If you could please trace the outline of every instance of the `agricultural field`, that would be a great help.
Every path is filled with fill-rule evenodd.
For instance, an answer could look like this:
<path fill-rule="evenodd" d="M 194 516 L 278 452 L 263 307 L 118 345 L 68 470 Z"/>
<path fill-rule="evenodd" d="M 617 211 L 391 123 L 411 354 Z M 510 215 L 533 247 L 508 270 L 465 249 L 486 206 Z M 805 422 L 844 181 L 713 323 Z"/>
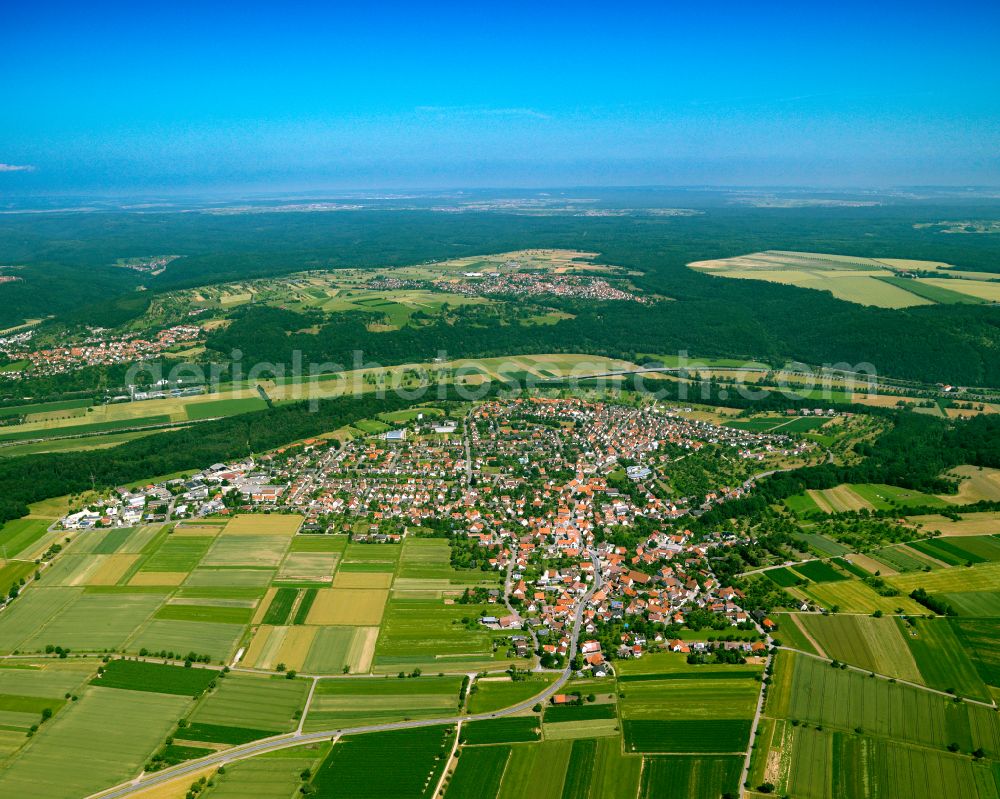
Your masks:
<path fill-rule="evenodd" d="M 223 775 L 216 774 L 213 778 L 215 785 L 205 795 L 211 799 L 245 799 L 251 796 L 255 799 L 289 799 L 302 783 L 300 775 L 306 769 L 314 770 L 318 760 L 326 755 L 329 744 L 312 744 L 257 757 L 227 766 Z M 184 784 L 185 792 L 191 780 L 187 779 Z"/>
<path fill-rule="evenodd" d="M 754 786 L 766 781 L 775 786 L 775 793 L 811 799 L 824 799 L 828 797 L 865 797 L 880 796 L 913 799 L 933 799 L 940 796 L 957 797 L 961 799 L 994 799 L 997 795 L 989 765 L 976 763 L 969 758 L 857 734 L 789 724 L 778 721 L 772 736 L 763 742 L 768 748 L 759 761 L 761 765 L 752 772 Z"/>
<path fill-rule="evenodd" d="M 117 659 L 109 662 L 91 684 L 105 688 L 111 688 L 134 691 L 143 691 L 192 697 L 200 695 L 218 675 L 215 670 L 188 668 L 133 660 Z"/>
<path fill-rule="evenodd" d="M 975 536 L 1000 534 L 1000 512 L 989 511 L 961 514 L 961 518 L 957 521 L 941 515 L 920 515 L 908 517 L 907 521 L 912 524 L 919 525 L 924 534 L 937 532 L 945 536 Z"/>
<path fill-rule="evenodd" d="M 391 597 L 386 607 L 375 652 L 374 671 L 384 673 L 394 673 L 402 669 L 417 667 L 440 670 L 477 669 L 487 668 L 502 669 L 512 662 L 502 657 L 502 653 L 493 651 L 493 638 L 500 635 L 477 625 L 471 630 L 461 623 L 462 618 L 476 619 L 480 614 L 493 612 L 490 606 L 445 604 L 439 599 L 402 599 Z"/>
<path fill-rule="evenodd" d="M 878 259 L 802 252 L 766 251 L 725 259 L 689 263 L 689 267 L 701 272 L 726 278 L 758 280 L 829 292 L 839 299 L 859 304 L 889 308 L 901 308 L 933 304 L 1000 302 L 1000 288 L 979 273 L 950 271 L 948 267 L 935 262 L 907 261 L 905 266 L 894 259 Z M 928 277 L 903 278 L 900 273 L 947 272 L 961 279 Z"/>
<path fill-rule="evenodd" d="M 813 582 L 818 583 L 826 583 L 842 581 L 849 579 L 845 574 L 837 570 L 827 562 L 818 560 L 814 560 L 801 563 L 795 565 L 794 571 Z"/>
<path fill-rule="evenodd" d="M 505 677 L 480 678 L 474 684 L 467 701 L 467 709 L 470 714 L 478 714 L 490 712 L 514 705 L 532 698 L 547 688 L 554 680 L 553 675 L 533 675 L 525 679 L 513 681 Z"/>
<path fill-rule="evenodd" d="M 377 797 L 400 799 L 430 799 L 445 763 L 444 755 L 451 749 L 454 733 L 453 728 L 437 726 L 375 733 L 346 737 L 337 742 L 314 776 L 312 783 L 317 799 L 371 799 Z M 386 753 L 392 753 L 393 768 L 385 768 Z"/>
<path fill-rule="evenodd" d="M 790 497 L 784 501 L 786 506 L 795 513 L 805 515 L 819 511 L 829 514 L 862 510 L 897 510 L 904 511 L 908 508 L 946 508 L 950 503 L 937 496 L 916 491 L 883 484 L 843 484 L 829 489 L 811 489 L 803 493 Z M 839 552 L 830 554 L 843 554 Z"/>
<path fill-rule="evenodd" d="M 643 767 L 639 799 L 708 799 L 727 794 L 735 796 L 738 792 L 740 775 L 743 763 L 741 757 L 646 757 Z"/>
<path fill-rule="evenodd" d="M 966 703 L 957 703 L 949 698 L 920 689 L 853 671 L 832 668 L 828 662 L 808 656 L 783 652 L 778 655 L 778 674 L 769 692 L 766 711 L 769 717 L 790 719 L 846 732 L 860 730 L 867 735 L 944 751 L 950 744 L 956 744 L 961 752 L 970 752 L 979 747 L 995 756 L 1000 752 L 1000 722 L 992 708 Z"/>
<path fill-rule="evenodd" d="M 804 588 L 796 589 L 806 595 L 819 606 L 828 609 L 838 608 L 840 612 L 868 614 L 880 610 L 884 613 L 895 613 L 900 610 L 905 613 L 918 614 L 925 612 L 924 608 L 908 596 L 909 590 L 903 591 L 898 596 L 882 596 L 866 584 L 858 580 L 851 579 L 834 582 L 810 585 Z M 901 589 L 895 582 L 901 577 L 886 577 L 886 581 Z"/>
<path fill-rule="evenodd" d="M 289 731 L 297 725 L 296 714 L 304 709 L 308 686 L 307 681 L 300 679 L 291 680 L 280 677 L 262 676 L 232 672 L 223 679 L 216 679 L 216 687 L 201 700 L 188 719 L 194 723 L 272 730 L 276 733 Z"/>
<path fill-rule="evenodd" d="M 887 578 L 887 582 L 907 593 L 922 586 L 929 594 L 960 592 L 995 592 L 1000 590 L 1000 563 L 984 563 L 968 568 L 957 568 L 941 569 L 927 573 L 918 573 L 902 574 Z"/>
<path fill-rule="evenodd" d="M 306 717 L 305 730 L 320 730 L 414 719 L 445 717 L 458 714 L 458 701 L 462 677 L 454 676 L 437 677 L 422 676 L 402 679 L 395 677 L 364 679 L 325 679 L 318 683 Z"/>
<path fill-rule="evenodd" d="M 0 529 L 0 552 L 6 553 L 3 557 L 13 559 L 31 549 L 46 533 L 49 526 L 53 521 L 49 519 L 27 517 L 6 522 Z"/>
<path fill-rule="evenodd" d="M 526 716 L 514 716 L 470 722 L 463 725 L 460 736 L 460 742 L 464 745 L 477 745 L 503 743 L 529 742 L 540 740 L 540 718 L 534 714 Z"/>
<path fill-rule="evenodd" d="M 760 667 L 751 665 L 743 666 L 709 665 L 692 668 L 681 654 L 665 653 L 645 657 L 637 661 L 625 661 L 620 664 L 618 680 L 619 706 L 622 719 L 625 751 L 629 753 L 731 753 L 745 750 L 749 742 L 750 724 L 760 691 Z"/>
<path fill-rule="evenodd" d="M 565 782 L 568 778 L 567 771 L 574 745 L 572 741 L 544 741 L 540 743 L 518 744 L 510 746 L 511 754 L 500 786 L 499 799 L 518 799 L 528 796 L 544 799 L 562 799 Z M 480 748 L 492 749 L 497 747 L 471 747 L 463 750 L 462 757 Z"/>
<path fill-rule="evenodd" d="M 0 795 L 30 799 L 77 799 L 137 775 L 151 752 L 163 741 L 190 702 L 188 697 L 141 691 L 131 691 L 100 687 L 89 687 L 82 692 L 78 701 L 67 706 L 50 721 L 0 773 Z"/>
<path fill-rule="evenodd" d="M 480 799 L 484 797 L 496 797 L 511 754 L 511 746 L 492 746 L 490 747 L 474 747 L 463 751 L 445 793 L 445 799 Z"/>
<path fill-rule="evenodd" d="M 949 470 L 943 475 L 960 481 L 958 492 L 954 495 L 942 495 L 942 499 L 959 505 L 970 504 L 982 501 L 1000 501 L 1000 469 L 996 469 L 963 465 Z"/>
<path fill-rule="evenodd" d="M 921 675 L 920 681 L 932 688 L 943 691 L 954 691 L 957 695 L 990 702 L 991 696 L 978 672 L 973 660 L 971 642 L 960 637 L 955 630 L 955 622 L 939 618 L 930 619 L 913 618 L 903 627 L 905 640 L 909 646 Z M 993 639 L 995 631 L 990 629 L 988 636 Z M 969 626 L 970 633 L 975 629 Z"/>
<path fill-rule="evenodd" d="M 896 619 L 891 617 L 875 618 L 857 615 L 836 615 L 800 614 L 796 619 L 829 657 L 876 673 L 914 682 L 922 682 L 921 674 L 906 640 L 907 634 L 901 628 Z"/>

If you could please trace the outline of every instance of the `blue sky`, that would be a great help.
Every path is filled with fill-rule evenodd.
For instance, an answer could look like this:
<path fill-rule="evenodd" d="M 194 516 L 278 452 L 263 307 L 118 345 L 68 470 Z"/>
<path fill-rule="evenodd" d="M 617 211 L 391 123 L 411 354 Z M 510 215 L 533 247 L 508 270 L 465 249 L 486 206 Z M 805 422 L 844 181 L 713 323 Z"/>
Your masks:
<path fill-rule="evenodd" d="M 135 191 L 224 187 L 274 189 L 675 184 L 796 185 L 1000 184 L 1000 5 L 995 2 L 769 3 L 541 3 L 216 3 L 179 1 L 168 3 L 9 3 L 0 13 L 0 191 Z"/>

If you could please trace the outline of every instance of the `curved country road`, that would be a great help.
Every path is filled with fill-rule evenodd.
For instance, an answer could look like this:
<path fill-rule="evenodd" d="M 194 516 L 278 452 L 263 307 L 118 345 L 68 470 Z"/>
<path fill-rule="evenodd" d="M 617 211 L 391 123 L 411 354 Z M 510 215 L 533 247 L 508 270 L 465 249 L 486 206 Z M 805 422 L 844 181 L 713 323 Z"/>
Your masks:
<path fill-rule="evenodd" d="M 595 551 L 587 550 L 595 568 L 595 576 L 593 584 L 580 600 L 575 615 L 566 667 L 554 683 L 532 698 L 495 712 L 470 715 L 460 715 L 442 718 L 404 721 L 364 726 L 324 730 L 310 733 L 294 732 L 259 740 L 140 777 L 128 782 L 90 795 L 87 799 L 119 799 L 178 778 L 200 772 L 207 767 L 224 765 L 263 753 L 348 735 L 452 724 L 503 717 L 530 709 L 534 704 L 545 701 L 560 690 L 571 677 L 571 662 L 576 654 L 584 611 L 594 593 L 602 584 L 599 560 Z"/>

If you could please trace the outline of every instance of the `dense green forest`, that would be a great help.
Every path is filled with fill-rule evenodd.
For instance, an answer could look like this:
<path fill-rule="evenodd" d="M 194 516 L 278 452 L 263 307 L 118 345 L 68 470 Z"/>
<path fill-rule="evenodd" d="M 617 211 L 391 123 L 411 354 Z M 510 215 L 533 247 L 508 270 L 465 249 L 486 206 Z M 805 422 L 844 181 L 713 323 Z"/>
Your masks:
<path fill-rule="evenodd" d="M 0 220 L 0 251 L 24 279 L 0 285 L 0 325 L 53 313 L 66 322 L 113 325 L 139 315 L 156 293 L 194 285 L 309 269 L 401 264 L 529 247 L 564 247 L 599 251 L 602 260 L 638 271 L 637 286 L 674 300 L 640 307 L 630 303 L 572 304 L 575 317 L 547 327 L 509 324 L 502 318 L 472 315 L 415 329 L 369 334 L 359 319 L 344 315 L 328 320 L 314 337 L 287 335 L 301 320 L 256 308 L 243 311 L 231 329 L 214 337 L 211 345 L 219 352 L 237 345 L 250 358 L 284 361 L 293 345 L 323 361 L 345 362 L 345 353 L 356 348 L 385 363 L 424 360 L 441 348 L 456 356 L 548 351 L 587 351 L 617 355 L 643 350 L 820 363 L 872 363 L 880 373 L 929 381 L 1000 385 L 1000 319 L 994 306 L 944 305 L 895 310 L 864 307 L 837 300 L 825 293 L 761 282 L 717 279 L 688 269 L 686 263 L 765 249 L 795 249 L 866 256 L 943 260 L 968 269 L 1000 271 L 997 245 L 989 235 L 946 235 L 914 224 L 941 219 L 997 216 L 997 207 L 909 204 L 862 208 L 765 209 L 712 205 L 702 215 L 686 217 L 537 217 L 492 213 L 464 214 L 371 210 L 318 214 L 274 213 L 222 216 L 193 213 L 8 215 Z M 156 278 L 109 266 L 116 258 L 161 253 L 184 255 Z"/>

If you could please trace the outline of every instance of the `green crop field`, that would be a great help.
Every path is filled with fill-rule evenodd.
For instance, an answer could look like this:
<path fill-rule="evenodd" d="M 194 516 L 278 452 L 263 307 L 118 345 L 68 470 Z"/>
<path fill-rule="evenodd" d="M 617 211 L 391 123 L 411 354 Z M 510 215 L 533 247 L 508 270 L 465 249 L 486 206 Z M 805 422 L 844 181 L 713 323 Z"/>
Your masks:
<path fill-rule="evenodd" d="M 851 484 L 850 489 L 860 496 L 878 510 L 889 510 L 904 509 L 908 507 L 946 507 L 950 504 L 933 495 L 889 485 L 881 484 Z"/>
<path fill-rule="evenodd" d="M 291 612 L 295 600 L 298 595 L 298 590 L 291 588 L 278 588 L 263 618 L 263 624 L 281 625 L 286 623 Z"/>
<path fill-rule="evenodd" d="M 969 568 L 942 569 L 931 573 L 899 575 L 887 578 L 888 582 L 907 593 L 921 586 L 931 594 L 970 591 L 1000 591 L 1000 563 L 986 563 Z"/>
<path fill-rule="evenodd" d="M 279 752 L 280 757 L 263 756 L 227 765 L 225 773 L 214 777 L 215 786 L 207 795 L 212 799 L 289 799 L 297 790 L 301 783 L 300 775 L 305 769 L 313 767 L 322 750 L 314 746 L 304 746 Z"/>
<path fill-rule="evenodd" d="M 463 750 L 445 794 L 445 799 L 492 799 L 496 797 L 511 753 L 510 746 L 491 746 L 489 747 L 476 747 Z"/>
<path fill-rule="evenodd" d="M 215 540 L 214 536 L 171 535 L 163 539 L 161 545 L 141 564 L 140 571 L 153 572 L 187 572 L 195 568 L 207 552 Z"/>
<path fill-rule="evenodd" d="M 188 601 L 184 603 L 166 604 L 155 613 L 154 618 L 186 621 L 215 622 L 233 624 L 246 624 L 250 622 L 253 614 L 252 608 L 246 607 L 198 604 Z"/>
<path fill-rule="evenodd" d="M 182 657 L 190 652 L 210 656 L 213 660 L 220 661 L 227 659 L 233 652 L 244 631 L 244 625 L 212 622 L 188 621 L 169 619 L 154 619 L 141 628 L 129 642 L 129 651 L 138 652 L 142 647 L 152 652 L 168 651 Z"/>
<path fill-rule="evenodd" d="M 597 741 L 593 739 L 580 739 L 574 740 L 562 792 L 561 799 L 589 799 L 594 769 L 594 763 L 597 751 Z"/>
<path fill-rule="evenodd" d="M 625 747 L 626 752 L 653 753 L 734 753 L 744 751 L 749 744 L 751 720 L 736 718 L 715 718 L 711 719 L 684 719 L 636 720 L 626 719 L 623 724 Z"/>
<path fill-rule="evenodd" d="M 963 550 L 946 540 L 929 539 L 929 540 L 909 542 L 907 546 L 913 550 L 951 566 L 986 562 L 986 559 Z"/>
<path fill-rule="evenodd" d="M 478 714 L 490 712 L 511 706 L 529 699 L 541 692 L 554 681 L 554 677 L 547 675 L 538 675 L 530 678 L 513 682 L 509 680 L 478 680 L 475 684 L 475 690 L 470 693 L 467 706 L 468 712 L 472 714 Z"/>
<path fill-rule="evenodd" d="M 172 421 L 170 415 L 152 415 L 145 417 L 121 419 L 112 421 L 77 424 L 69 424 L 62 426 L 31 426 L 28 430 L 21 429 L 17 426 L 13 428 L 13 432 L 5 433 L 0 433 L 0 441 L 21 441 L 51 438 L 61 436 L 76 435 L 125 430 L 138 427 L 147 427 L 168 424 Z M 51 425 L 55 422 L 47 422 L 39 424 Z"/>
<path fill-rule="evenodd" d="M 933 539 L 939 543 L 949 543 L 959 551 L 980 559 L 973 562 L 994 561 L 1000 560 L 1000 537 L 992 535 L 984 536 L 966 536 L 943 539 Z"/>
<path fill-rule="evenodd" d="M 183 407 L 188 419 L 193 420 L 201 420 L 257 411 L 266 409 L 267 403 L 261 398 L 245 398 L 243 399 L 227 399 L 185 403 Z"/>
<path fill-rule="evenodd" d="M 640 792 L 640 799 L 716 799 L 723 794 L 738 795 L 742 760 L 738 757 L 647 757 L 644 764 Z"/>
<path fill-rule="evenodd" d="M 799 582 L 800 578 L 797 574 L 786 567 L 779 567 L 766 570 L 764 573 L 771 581 L 781 587 L 790 587 L 795 585 Z"/>
<path fill-rule="evenodd" d="M 664 679 L 635 680 L 630 674 L 619 683 L 619 705 L 622 717 L 627 721 L 672 722 L 691 722 L 695 729 L 699 721 L 713 721 L 719 719 L 752 718 L 760 690 L 760 683 L 752 677 L 760 674 L 760 668 L 755 666 L 723 666 L 719 667 L 699 667 L 692 671 L 690 667 L 676 675 L 667 672 Z M 708 751 L 733 751 L 725 749 Z M 677 678 L 683 673 L 686 678 Z"/>
<path fill-rule="evenodd" d="M 803 493 L 784 498 L 783 502 L 786 507 L 795 514 L 801 516 L 823 512 L 820 507 L 809 494 Z"/>
<path fill-rule="evenodd" d="M 815 654 L 819 654 L 814 646 L 796 622 L 793 614 L 773 614 L 769 617 L 778 624 L 778 629 L 772 633 L 775 639 L 780 641 L 781 645 L 786 646 L 802 651 Z"/>
<path fill-rule="evenodd" d="M 0 772 L 0 796 L 22 799 L 78 799 L 137 775 L 148 757 L 163 741 L 190 701 L 187 697 L 157 693 L 125 691 L 91 687 L 85 690 L 79 701 L 66 708 L 37 734 L 19 755 Z"/>
<path fill-rule="evenodd" d="M 244 567 L 251 568 L 278 567 L 289 544 L 289 537 L 282 535 L 273 535 L 253 534 L 249 535 L 223 534 L 203 559 L 202 564 L 207 567 Z"/>
<path fill-rule="evenodd" d="M 802 614 L 797 619 L 830 657 L 881 674 L 915 682 L 921 682 L 921 675 L 912 653 L 905 640 L 906 636 L 895 619 L 890 617 L 876 618 L 861 616 Z"/>
<path fill-rule="evenodd" d="M 781 653 L 782 669 L 789 670 L 773 683 L 768 699 L 768 715 L 790 718 L 845 731 L 861 728 L 866 734 L 943 750 L 948 745 L 955 742 L 963 752 L 982 746 L 987 752 L 1000 753 L 1000 724 L 993 710 L 970 704 L 957 704 L 952 700 L 923 690 L 854 672 L 833 668 L 826 662 L 806 656 Z"/>
<path fill-rule="evenodd" d="M 193 722 L 226 726 L 244 726 L 283 732 L 294 728 L 297 723 L 295 712 L 303 710 L 309 684 L 306 680 L 240 674 L 234 672 L 217 681 L 217 687 L 202 699 L 190 717 Z"/>
<path fill-rule="evenodd" d="M 240 726 L 218 725 L 201 722 L 193 722 L 182 728 L 178 729 L 177 737 L 182 740 L 199 742 L 238 745 L 273 736 L 275 731 Z"/>
<path fill-rule="evenodd" d="M 844 570 L 853 576 L 864 579 L 872 575 L 874 573 L 867 570 L 856 563 L 843 557 L 832 558 L 831 563 Z"/>
<path fill-rule="evenodd" d="M 219 674 L 216 670 L 197 668 L 190 668 L 132 660 L 117 659 L 111 661 L 104 666 L 104 673 L 95 678 L 91 683 L 100 687 L 188 696 L 199 696 Z"/>
<path fill-rule="evenodd" d="M 566 705 L 550 706 L 545 709 L 544 718 L 546 724 L 555 723 L 581 721 L 600 719 L 613 719 L 617 717 L 615 704 L 611 703 L 588 703 L 580 705 Z"/>
<path fill-rule="evenodd" d="M 972 592 L 952 592 L 937 594 L 936 597 L 945 601 L 952 607 L 959 616 L 966 617 L 1000 617 L 1000 593 L 989 591 L 974 591 Z"/>
<path fill-rule="evenodd" d="M 835 569 L 829 564 L 823 561 L 810 561 L 794 565 L 794 570 L 803 576 L 817 583 L 826 583 L 847 580 L 848 577 Z"/>
<path fill-rule="evenodd" d="M 1000 686 L 1000 619 L 952 619 L 950 621 L 953 631 L 967 653 L 983 681 L 992 686 Z"/>
<path fill-rule="evenodd" d="M 975 763 L 966 757 L 905 745 L 861 735 L 799 727 L 786 733 L 780 752 L 772 750 L 780 759 L 776 791 L 784 795 L 800 797 L 896 797 L 908 799 L 937 799 L 944 796 L 957 799 L 996 799 L 998 794 L 988 765 Z"/>
<path fill-rule="evenodd" d="M 306 720 L 306 730 L 313 730 L 455 715 L 458 711 L 458 699 L 462 678 L 455 676 L 434 677 L 422 676 L 417 678 L 351 679 L 327 679 L 318 683 Z"/>
<path fill-rule="evenodd" d="M 591 799 L 634 799 L 638 794 L 642 757 L 623 754 L 621 741 L 616 738 L 598 739 L 597 751 L 591 783 Z"/>
<path fill-rule="evenodd" d="M 444 605 L 440 599 L 400 599 L 393 597 L 387 603 L 375 652 L 375 671 L 396 672 L 401 667 L 414 666 L 464 668 L 470 665 L 474 668 L 497 662 L 493 658 L 493 634 L 485 629 L 468 630 L 458 622 L 464 617 L 474 617 L 484 612 L 492 612 L 488 606 L 466 605 Z"/>
<path fill-rule="evenodd" d="M 6 552 L 6 557 L 13 559 L 29 548 L 45 535 L 49 526 L 52 522 L 48 519 L 22 518 L 6 522 L 0 529 L 0 552 Z"/>
<path fill-rule="evenodd" d="M 975 304 L 985 303 L 986 300 L 956 291 L 918 279 L 905 278 L 892 276 L 881 276 L 876 279 L 898 287 L 918 296 L 938 304 L 954 304 L 958 303 Z"/>
<path fill-rule="evenodd" d="M 50 614 L 34 633 L 20 643 L 20 648 L 27 651 L 38 651 L 50 644 L 86 651 L 118 650 L 124 647 L 129 638 L 162 603 L 165 595 L 158 593 L 132 593 L 110 594 L 83 592 L 73 597 L 70 602 Z M 26 599 L 33 593 L 44 589 L 34 588 L 22 599 Z"/>
<path fill-rule="evenodd" d="M 795 534 L 794 537 L 805 544 L 818 553 L 823 557 L 830 557 L 843 555 L 852 551 L 847 547 L 822 535 L 804 532 Z"/>
<path fill-rule="evenodd" d="M 77 399 L 19 405 L 8 405 L 0 406 L 0 417 L 5 417 L 38 413 L 50 413 L 56 411 L 69 410 L 89 407 L 92 402 L 88 399 Z"/>
<path fill-rule="evenodd" d="M 377 796 L 386 799 L 430 799 L 445 762 L 443 755 L 450 751 L 454 733 L 447 727 L 427 727 L 345 737 L 337 743 L 318 770 L 312 782 L 317 799 L 372 799 Z M 387 756 L 391 752 L 392 768 L 385 768 Z"/>
<path fill-rule="evenodd" d="M 484 744 L 526 742 L 539 740 L 540 718 L 532 714 L 531 716 L 517 716 L 469 722 L 462 727 L 460 739 L 463 744 L 474 745 Z"/>
<path fill-rule="evenodd" d="M 499 799 L 523 799 L 527 797 L 534 799 L 562 799 L 564 784 L 568 779 L 567 771 L 574 742 L 566 740 L 512 745 L 511 754 L 500 788 Z M 469 748 L 464 753 L 475 751 L 476 748 Z"/>
<path fill-rule="evenodd" d="M 909 646 L 924 683 L 930 687 L 945 691 L 954 690 L 957 695 L 991 702 L 991 697 L 962 643 L 949 620 L 916 618 L 911 620 L 911 626 L 904 626 L 904 638 Z"/>
<path fill-rule="evenodd" d="M 871 613 L 880 609 L 885 613 L 895 613 L 898 608 L 906 613 L 921 614 L 926 611 L 922 606 L 903 594 L 889 597 L 882 596 L 865 584 L 854 579 L 829 583 L 813 584 L 802 590 L 820 606 L 830 609 L 836 606 L 843 612 L 852 613 Z M 894 583 L 900 577 L 889 577 L 885 581 Z"/>

